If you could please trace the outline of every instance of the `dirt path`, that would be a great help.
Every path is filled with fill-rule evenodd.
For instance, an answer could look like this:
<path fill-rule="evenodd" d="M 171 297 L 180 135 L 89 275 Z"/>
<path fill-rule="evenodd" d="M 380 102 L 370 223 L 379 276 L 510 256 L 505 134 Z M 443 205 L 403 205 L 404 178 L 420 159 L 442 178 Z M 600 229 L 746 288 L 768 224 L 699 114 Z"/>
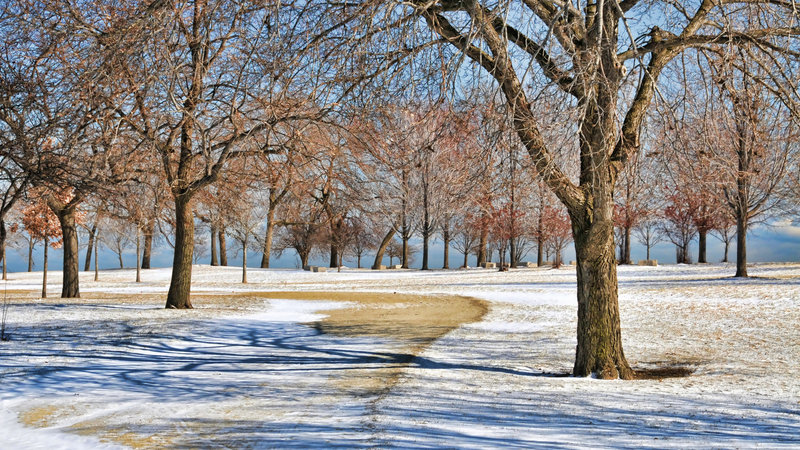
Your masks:
<path fill-rule="evenodd" d="M 473 298 L 448 295 L 423 296 L 380 292 L 289 292 L 247 292 L 231 294 L 199 293 L 194 296 L 195 303 L 204 307 L 187 314 L 201 321 L 232 313 L 242 313 L 244 317 L 265 299 L 311 300 L 347 302 L 346 308 L 319 311 L 327 316 L 321 320 L 305 324 L 324 334 L 345 337 L 376 337 L 381 343 L 369 362 L 332 374 L 329 379 L 332 390 L 365 406 L 366 410 L 358 434 L 367 442 L 380 431 L 375 425 L 380 414 L 379 403 L 402 378 L 403 373 L 425 349 L 439 338 L 464 324 L 479 321 L 489 311 L 487 302 Z M 101 413 L 91 419 L 74 422 L 70 427 L 74 433 L 92 435 L 134 448 L 159 448 L 182 445 L 202 435 L 205 443 L 214 443 L 234 448 L 246 442 L 251 443 L 259 437 L 240 431 L 230 433 L 233 423 L 240 419 L 235 406 L 210 423 L 192 424 L 190 419 L 180 421 L 179 425 L 162 428 L 145 424 L 131 425 L 124 410 L 108 415 Z M 44 401 L 19 415 L 20 421 L 30 426 L 45 427 L 68 421 L 71 415 L 90 416 L 96 405 L 84 405 L 77 401 L 71 405 L 51 405 Z M 87 306 L 109 304 L 150 304 L 162 298 L 157 294 L 138 295 L 118 294 L 105 294 L 93 292 L 82 299 L 68 302 Z M 269 404 L 261 404 L 265 420 L 269 421 L 272 414 Z M 181 321 L 189 318 L 181 314 Z M 169 318 L 163 325 L 169 326 Z"/>

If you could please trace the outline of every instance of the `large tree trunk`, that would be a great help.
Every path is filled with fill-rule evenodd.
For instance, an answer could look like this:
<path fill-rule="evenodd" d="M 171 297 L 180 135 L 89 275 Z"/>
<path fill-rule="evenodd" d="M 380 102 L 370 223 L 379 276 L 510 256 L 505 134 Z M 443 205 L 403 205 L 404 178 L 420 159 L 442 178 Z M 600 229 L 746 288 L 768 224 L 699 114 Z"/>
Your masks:
<path fill-rule="evenodd" d="M 224 227 L 220 227 L 218 232 L 218 236 L 220 253 L 219 252 L 220 264 L 222 266 L 227 266 L 228 264 L 227 260 L 226 239 L 226 232 Z"/>
<path fill-rule="evenodd" d="M 429 240 L 430 236 L 428 231 L 424 230 L 423 233 L 423 256 L 421 270 L 429 270 L 428 264 L 429 248 Z"/>
<path fill-rule="evenodd" d="M 632 379 L 634 375 L 623 354 L 619 312 L 613 222 L 613 203 L 609 188 L 609 194 L 594 197 L 594 205 L 579 215 L 571 215 L 577 263 L 578 315 L 576 359 L 573 372 L 575 376 L 587 376 L 594 373 L 601 378 L 615 378 Z"/>
<path fill-rule="evenodd" d="M 190 299 L 193 251 L 194 243 L 194 220 L 190 197 L 185 195 L 181 196 L 175 195 L 175 204 L 176 219 L 175 228 L 175 240 L 172 273 L 166 304 L 167 309 L 188 309 L 193 308 Z"/>
<path fill-rule="evenodd" d="M 263 268 L 270 268 L 270 263 L 271 249 L 272 245 L 274 230 L 274 209 L 269 209 L 267 217 L 267 222 L 262 257 L 260 267 Z"/>
<path fill-rule="evenodd" d="M 305 269 L 308 265 L 310 252 L 309 251 L 305 251 L 305 252 L 299 254 L 299 255 L 301 259 L 301 267 Z"/>
<path fill-rule="evenodd" d="M 97 227 L 97 223 L 95 222 L 89 232 L 86 255 L 85 258 L 84 271 L 87 272 L 91 270 L 91 260 L 92 256 L 93 248 L 95 244 L 95 238 Z"/>
<path fill-rule="evenodd" d="M 698 263 L 707 263 L 707 256 L 706 252 L 707 242 L 707 231 L 703 230 L 698 230 L 698 237 L 699 235 L 698 244 Z"/>
<path fill-rule="evenodd" d="M 151 259 L 153 240 L 155 232 L 155 221 L 153 221 L 144 232 L 144 245 L 141 266 L 142 269 L 151 269 Z"/>
<path fill-rule="evenodd" d="M 384 254 L 387 247 L 391 242 L 396 232 L 396 230 L 392 227 L 387 233 L 384 237 L 376 252 L 376 255 L 372 266 L 372 270 L 378 270 L 384 257 Z"/>
<path fill-rule="evenodd" d="M 74 208 L 67 208 L 56 212 L 61 226 L 63 244 L 63 277 L 61 298 L 80 298 L 78 273 L 79 271 L 78 234 L 75 222 L 75 215 Z"/>
<path fill-rule="evenodd" d="M 212 225 L 210 227 L 210 247 L 211 252 L 210 259 L 210 266 L 218 266 L 219 264 L 217 252 L 217 235 L 218 231 L 216 226 Z"/>
<path fill-rule="evenodd" d="M 737 248 L 736 246 L 737 254 L 737 265 L 735 277 L 748 277 L 747 268 L 746 245 L 746 236 L 748 224 L 748 221 L 746 217 L 746 212 L 741 214 L 737 214 Z"/>

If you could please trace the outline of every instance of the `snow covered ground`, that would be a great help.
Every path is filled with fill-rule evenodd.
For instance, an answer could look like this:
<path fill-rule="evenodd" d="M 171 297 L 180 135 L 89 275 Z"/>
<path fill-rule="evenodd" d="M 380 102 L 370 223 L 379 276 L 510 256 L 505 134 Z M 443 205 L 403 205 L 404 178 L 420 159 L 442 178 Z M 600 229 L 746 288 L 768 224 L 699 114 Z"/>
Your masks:
<path fill-rule="evenodd" d="M 731 265 L 620 267 L 620 304 L 626 357 L 635 368 L 688 367 L 694 371 L 690 377 L 658 380 L 610 381 L 560 376 L 571 370 L 575 345 L 575 269 L 465 270 L 424 272 L 347 270 L 319 274 L 292 270 L 249 270 L 247 285 L 239 284 L 240 268 L 194 267 L 195 311 L 170 311 L 162 309 L 170 272 L 164 268 L 145 271 L 139 285 L 130 270 L 101 272 L 98 283 L 87 273 L 81 280 L 82 300 L 36 299 L 41 273 L 12 273 L 6 286 L 9 341 L 0 344 L 0 448 L 244 448 L 360 446 L 429 448 L 434 447 L 629 447 L 800 448 L 800 264 L 763 264 L 751 268 L 752 280 L 735 280 Z M 488 300 L 489 312 L 478 322 L 464 324 L 432 343 L 408 363 L 406 344 L 388 337 L 326 334 L 307 324 L 323 317 L 319 312 L 353 305 L 340 300 L 352 291 L 416 294 L 456 294 Z M 272 300 L 246 296 L 249 291 L 337 291 L 336 301 Z M 388 366 L 401 374 L 382 389 L 367 389 L 353 379 L 374 379 Z M 60 273 L 50 272 L 50 296 L 58 296 Z"/>

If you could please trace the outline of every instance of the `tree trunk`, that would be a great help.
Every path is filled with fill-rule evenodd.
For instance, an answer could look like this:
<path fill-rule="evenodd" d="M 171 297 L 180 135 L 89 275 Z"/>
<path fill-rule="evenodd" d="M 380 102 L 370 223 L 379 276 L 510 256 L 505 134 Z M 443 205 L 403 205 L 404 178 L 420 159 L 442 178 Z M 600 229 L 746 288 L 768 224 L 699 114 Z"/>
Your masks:
<path fill-rule="evenodd" d="M 87 272 L 91 270 L 91 260 L 92 256 L 93 248 L 95 244 L 95 236 L 97 228 L 97 222 L 92 227 L 89 232 L 87 247 L 87 250 L 85 258 L 84 271 Z"/>
<path fill-rule="evenodd" d="M 265 235 L 263 251 L 260 267 L 263 268 L 270 268 L 270 263 L 271 249 L 272 245 L 274 229 L 274 209 L 269 209 L 267 217 L 267 222 Z"/>
<path fill-rule="evenodd" d="M 631 264 L 631 227 L 624 227 L 624 245 L 623 264 Z"/>
<path fill-rule="evenodd" d="M 220 227 L 218 232 L 218 236 L 220 253 L 219 252 L 220 264 L 222 266 L 227 266 L 228 264 L 227 260 L 226 239 L 225 227 Z"/>
<path fill-rule="evenodd" d="M 308 266 L 309 256 L 310 251 L 306 251 L 299 255 L 301 259 L 301 267 L 304 268 Z"/>
<path fill-rule="evenodd" d="M 191 198 L 184 195 L 175 197 L 175 210 L 176 214 L 174 251 L 172 272 L 166 305 L 167 309 L 191 309 L 192 305 L 190 300 L 192 265 L 194 238 L 194 224 L 193 211 L 190 202 Z"/>
<path fill-rule="evenodd" d="M 7 270 L 6 247 L 6 239 L 7 235 L 5 223 L 3 220 L 0 220 L 0 262 L 1 260 L 3 265 L 2 272 L 2 279 L 7 281 Z"/>
<path fill-rule="evenodd" d="M 124 269 L 124 263 L 122 255 L 122 251 L 120 249 L 120 253 L 118 253 L 118 260 L 120 268 L 120 269 Z"/>
<path fill-rule="evenodd" d="M 99 264 L 98 259 L 99 245 L 96 244 L 94 247 L 94 281 L 98 281 L 99 279 Z"/>
<path fill-rule="evenodd" d="M 725 239 L 724 244 L 724 256 L 722 262 L 725 263 L 729 262 L 729 253 L 730 241 Z"/>
<path fill-rule="evenodd" d="M 242 244 L 243 251 L 242 268 L 242 282 L 243 284 L 247 284 L 247 251 L 246 238 L 245 240 Z"/>
<path fill-rule="evenodd" d="M 465 250 L 463 254 L 463 266 L 464 268 L 468 267 L 468 259 L 469 251 Z"/>
<path fill-rule="evenodd" d="M 362 255 L 363 254 L 359 253 L 357 255 L 357 268 L 361 269 L 361 259 Z"/>
<path fill-rule="evenodd" d="M 210 266 L 218 266 L 219 264 L 217 252 L 217 235 L 218 231 L 216 226 L 212 225 L 210 227 L 210 243 L 211 249 L 210 262 Z"/>
<path fill-rule="evenodd" d="M 443 232 L 443 244 L 444 248 L 443 253 L 443 264 L 442 269 L 449 269 L 449 256 L 450 238 L 449 229 L 445 229 Z"/>
<path fill-rule="evenodd" d="M 140 257 L 141 247 L 140 234 L 140 230 L 137 226 L 136 243 L 136 281 L 137 283 L 141 282 L 141 270 Z"/>
<path fill-rule="evenodd" d="M 579 215 L 571 214 L 577 264 L 578 316 L 576 358 L 573 372 L 574 376 L 584 377 L 594 373 L 601 378 L 608 379 L 620 378 L 632 379 L 634 374 L 627 362 L 623 352 L 618 301 L 617 278 L 614 250 L 613 202 L 610 194 L 595 194 L 594 203 Z"/>
<path fill-rule="evenodd" d="M 42 289 L 42 293 L 41 298 L 47 298 L 47 279 L 48 257 L 48 246 L 49 248 L 48 241 L 49 239 L 46 235 L 44 241 L 43 260 L 43 274 Z"/>
<path fill-rule="evenodd" d="M 649 261 L 651 259 L 650 254 L 651 249 L 651 245 L 648 243 L 646 246 L 646 259 Z"/>
<path fill-rule="evenodd" d="M 401 265 L 403 269 L 409 269 L 409 238 L 406 234 L 402 238 L 402 263 Z"/>
<path fill-rule="evenodd" d="M 746 236 L 748 224 L 747 222 L 746 214 L 737 214 L 737 248 L 736 246 L 737 254 L 737 265 L 735 277 L 748 277 L 747 268 L 746 245 Z"/>
<path fill-rule="evenodd" d="M 374 262 L 372 268 L 374 271 L 379 269 L 384 256 L 385 251 L 387 247 L 391 242 L 396 232 L 393 226 L 387 233 L 384 237 L 379 246 L 377 250 Z"/>
<path fill-rule="evenodd" d="M 141 269 L 151 269 L 151 259 L 153 240 L 155 232 L 155 221 L 153 221 L 146 230 L 144 234 L 144 245 L 142 258 L 141 263 Z"/>
<path fill-rule="evenodd" d="M 75 222 L 75 215 L 74 208 L 66 208 L 57 212 L 62 232 L 63 260 L 63 277 L 61 298 L 80 298 L 79 285 L 79 262 L 77 230 Z"/>
<path fill-rule="evenodd" d="M 479 246 L 477 254 L 477 264 L 479 267 L 486 263 L 487 259 L 486 249 L 487 245 L 488 234 L 488 230 L 486 227 L 482 227 L 480 231 Z"/>
<path fill-rule="evenodd" d="M 33 268 L 33 254 L 34 242 L 35 242 L 32 237 L 29 237 L 28 259 L 28 263 L 27 272 L 32 272 Z"/>
<path fill-rule="evenodd" d="M 698 230 L 698 237 L 699 235 L 698 244 L 698 263 L 707 263 L 707 256 L 706 252 L 707 242 L 707 231 L 703 230 Z"/>
<path fill-rule="evenodd" d="M 333 242 L 330 247 L 330 254 L 329 267 L 332 268 L 338 267 L 337 266 L 339 259 L 339 255 L 338 248 Z"/>
<path fill-rule="evenodd" d="M 537 228 L 537 266 L 539 267 L 543 266 L 544 262 L 543 255 L 544 251 L 543 228 L 543 215 L 541 211 L 540 211 L 538 219 Z"/>
<path fill-rule="evenodd" d="M 423 230 L 423 256 L 421 270 L 429 270 L 428 264 L 429 242 L 429 233 L 427 230 Z"/>

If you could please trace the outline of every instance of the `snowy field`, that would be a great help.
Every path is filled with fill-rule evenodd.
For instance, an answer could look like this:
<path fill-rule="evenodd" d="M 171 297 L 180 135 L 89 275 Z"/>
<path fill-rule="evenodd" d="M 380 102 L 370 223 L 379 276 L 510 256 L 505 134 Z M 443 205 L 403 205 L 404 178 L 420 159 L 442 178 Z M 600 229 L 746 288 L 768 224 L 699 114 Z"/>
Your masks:
<path fill-rule="evenodd" d="M 574 269 L 469 270 L 432 272 L 347 270 L 326 273 L 250 269 L 247 285 L 238 284 L 242 269 L 194 266 L 194 311 L 163 310 L 169 269 L 143 271 L 143 283 L 133 283 L 134 271 L 102 271 L 98 283 L 91 274 L 81 274 L 82 300 L 37 299 L 41 273 L 11 273 L 5 287 L 9 341 L 0 343 L 0 449 L 169 448 L 457 447 L 462 448 L 577 447 L 698 448 L 800 448 L 800 264 L 763 264 L 751 268 L 752 280 L 732 280 L 733 266 L 719 265 L 620 267 L 620 302 L 625 353 L 634 369 L 686 367 L 694 372 L 689 377 L 630 381 L 606 381 L 562 376 L 571 371 L 575 346 L 576 301 Z M 486 314 L 422 339 L 402 332 L 369 330 L 382 320 L 381 309 L 412 308 L 415 300 L 371 305 L 347 298 L 354 292 L 373 292 L 377 299 L 397 295 L 456 295 L 480 298 L 488 307 Z M 354 311 L 349 327 L 325 325 L 326 317 L 338 311 Z M 60 273 L 51 271 L 49 293 L 56 298 L 60 287 Z M 284 299 L 261 298 L 256 292 L 294 291 Z M 298 291 L 319 293 L 306 301 Z M 369 307 L 372 315 L 357 312 Z"/>

